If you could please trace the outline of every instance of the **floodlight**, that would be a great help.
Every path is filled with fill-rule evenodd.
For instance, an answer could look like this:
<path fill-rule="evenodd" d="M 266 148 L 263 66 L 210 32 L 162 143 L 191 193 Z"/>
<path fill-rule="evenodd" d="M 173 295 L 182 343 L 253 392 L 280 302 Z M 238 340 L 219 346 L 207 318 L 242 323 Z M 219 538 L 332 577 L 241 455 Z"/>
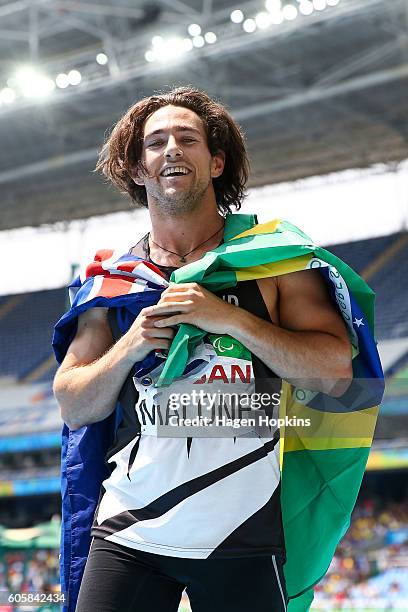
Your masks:
<path fill-rule="evenodd" d="M 241 23 L 244 19 L 244 15 L 242 11 L 240 10 L 235 10 L 231 12 L 230 18 L 233 23 Z"/>
<path fill-rule="evenodd" d="M 204 38 L 202 36 L 198 36 L 198 35 L 193 37 L 193 45 L 198 48 L 200 48 L 204 46 L 205 42 Z"/>
<path fill-rule="evenodd" d="M 190 24 L 188 27 L 188 32 L 190 36 L 195 37 L 199 36 L 201 33 L 201 27 L 197 24 Z"/>
<path fill-rule="evenodd" d="M 216 43 L 217 37 L 215 33 L 210 31 L 211 32 L 207 32 L 204 36 L 206 42 L 210 44 Z"/>
<path fill-rule="evenodd" d="M 263 11 L 263 12 L 258 13 L 255 18 L 255 20 L 257 27 L 261 29 L 265 29 L 270 26 L 271 22 L 271 15 L 268 13 Z"/>
<path fill-rule="evenodd" d="M 164 39 L 160 36 L 154 36 L 152 39 L 152 43 L 153 47 L 159 47 L 163 45 L 164 43 Z"/>
<path fill-rule="evenodd" d="M 281 10 L 281 0 L 266 0 L 265 5 L 266 9 L 271 12 L 276 12 Z"/>
<path fill-rule="evenodd" d="M 154 54 L 156 59 L 163 62 L 170 61 L 174 59 L 178 58 L 186 52 L 186 48 L 185 39 L 175 37 L 164 42 L 160 45 L 155 47 Z"/>
<path fill-rule="evenodd" d="M 55 80 L 57 87 L 61 88 L 65 88 L 69 86 L 69 80 L 68 75 L 64 73 L 59 73 L 61 74 L 58 74 Z"/>
<path fill-rule="evenodd" d="M 191 51 L 193 48 L 193 44 L 192 40 L 188 38 L 184 38 L 183 41 L 183 47 L 186 52 Z"/>
<path fill-rule="evenodd" d="M 15 81 L 23 96 L 28 98 L 45 96 L 51 92 L 55 87 L 54 81 L 42 74 L 34 68 L 30 66 L 22 66 L 17 72 L 15 76 Z"/>
<path fill-rule="evenodd" d="M 247 33 L 251 33 L 255 31 L 257 26 L 255 20 L 251 18 L 247 19 L 246 19 L 243 24 L 243 28 Z"/>
<path fill-rule="evenodd" d="M 312 2 L 309 0 L 301 0 L 301 1 L 299 5 L 299 12 L 306 16 L 312 14 L 314 9 Z"/>
<path fill-rule="evenodd" d="M 297 16 L 298 13 L 296 7 L 293 5 L 287 4 L 289 5 L 285 5 L 282 9 L 282 15 L 284 19 L 289 20 L 294 20 Z"/>
<path fill-rule="evenodd" d="M 98 53 L 96 57 L 96 60 L 99 65 L 106 65 L 108 61 L 108 58 L 106 54 L 104 53 Z"/>
<path fill-rule="evenodd" d="M 82 77 L 80 72 L 77 70 L 71 70 L 68 74 L 68 79 L 70 84 L 73 85 L 78 85 L 81 81 Z"/>

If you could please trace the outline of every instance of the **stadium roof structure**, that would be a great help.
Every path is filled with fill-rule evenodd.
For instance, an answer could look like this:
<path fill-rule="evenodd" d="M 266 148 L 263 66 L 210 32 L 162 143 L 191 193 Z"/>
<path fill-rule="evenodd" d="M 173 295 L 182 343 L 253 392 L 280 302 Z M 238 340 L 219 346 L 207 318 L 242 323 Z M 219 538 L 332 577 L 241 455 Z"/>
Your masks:
<path fill-rule="evenodd" d="M 105 135 L 130 105 L 145 95 L 176 85 L 192 84 L 209 92 L 227 105 L 246 133 L 252 166 L 250 186 L 270 184 L 351 168 L 365 168 L 381 162 L 395 164 L 407 157 L 408 118 L 408 6 L 406 0 L 314 0 L 285 0 L 279 12 L 279 0 L 268 0 L 266 9 L 263 0 L 242 1 L 215 0 L 117 0 L 113 3 L 93 0 L 4 0 L 0 2 L 0 229 L 39 225 L 130 209 L 130 200 L 106 185 L 102 178 L 92 172 Z"/>

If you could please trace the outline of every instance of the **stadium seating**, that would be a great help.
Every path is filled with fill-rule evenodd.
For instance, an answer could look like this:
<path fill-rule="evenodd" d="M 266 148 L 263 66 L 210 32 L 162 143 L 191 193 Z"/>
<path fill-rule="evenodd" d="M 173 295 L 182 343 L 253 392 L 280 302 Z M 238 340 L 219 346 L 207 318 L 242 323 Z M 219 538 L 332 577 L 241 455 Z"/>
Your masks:
<path fill-rule="evenodd" d="M 14 375 L 19 381 L 50 356 L 52 352 L 51 345 L 54 324 L 58 320 L 65 310 L 67 292 L 65 288 L 34 292 L 22 297 L 12 310 L 7 311 L 4 316 L 1 316 L 1 307 L 5 305 L 7 299 L 12 300 L 14 296 L 4 297 L 0 304 L 0 332 L 2 339 L 3 349 L 0 355 L 0 376 Z M 36 380 L 51 380 L 55 371 L 55 365 L 44 376 Z"/>
<path fill-rule="evenodd" d="M 339 257 L 360 274 L 362 273 L 365 268 L 397 239 L 400 234 L 394 234 L 390 235 L 353 242 L 342 243 L 328 246 L 327 249 L 334 254 Z"/>

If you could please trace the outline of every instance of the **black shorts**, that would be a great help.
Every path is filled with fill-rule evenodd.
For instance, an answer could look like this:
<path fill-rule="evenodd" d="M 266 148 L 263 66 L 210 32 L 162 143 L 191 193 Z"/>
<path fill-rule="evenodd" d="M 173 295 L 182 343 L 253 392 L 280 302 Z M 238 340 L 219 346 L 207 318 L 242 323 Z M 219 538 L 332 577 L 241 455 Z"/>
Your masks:
<path fill-rule="evenodd" d="M 220 559 L 189 559 L 159 555 L 133 549 L 99 538 L 93 538 L 80 589 L 76 612 L 89 612 L 94 609 L 100 612 L 177 612 L 183 591 L 187 592 L 193 612 L 286 612 L 287 598 L 282 562 L 279 557 L 269 556 Z"/>

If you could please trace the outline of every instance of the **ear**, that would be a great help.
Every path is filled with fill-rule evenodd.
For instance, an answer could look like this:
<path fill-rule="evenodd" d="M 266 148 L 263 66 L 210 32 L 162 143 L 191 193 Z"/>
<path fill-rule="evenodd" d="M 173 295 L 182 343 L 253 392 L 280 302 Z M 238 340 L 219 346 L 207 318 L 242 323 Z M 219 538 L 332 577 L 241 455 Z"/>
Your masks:
<path fill-rule="evenodd" d="M 132 178 L 135 183 L 136 184 L 140 186 L 144 186 L 144 180 L 138 167 L 132 169 L 131 174 Z"/>
<path fill-rule="evenodd" d="M 221 176 L 225 166 L 225 152 L 221 150 L 218 150 L 216 154 L 212 157 L 211 166 L 211 177 L 214 178 Z"/>

